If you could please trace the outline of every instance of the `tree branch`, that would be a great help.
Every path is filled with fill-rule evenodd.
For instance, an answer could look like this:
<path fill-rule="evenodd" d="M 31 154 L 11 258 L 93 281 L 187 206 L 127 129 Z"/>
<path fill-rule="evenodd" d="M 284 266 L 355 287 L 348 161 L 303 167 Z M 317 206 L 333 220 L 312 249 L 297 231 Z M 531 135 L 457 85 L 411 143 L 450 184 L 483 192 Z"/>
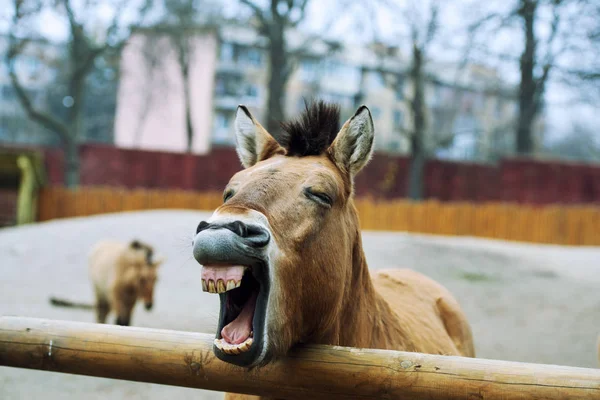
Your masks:
<path fill-rule="evenodd" d="M 561 4 L 561 0 L 555 0 L 553 3 L 553 15 L 550 33 L 546 42 L 546 56 L 542 71 L 542 75 L 535 80 L 535 95 L 533 105 L 534 109 L 534 113 L 537 113 L 541 107 L 542 100 L 545 90 L 547 80 L 555 60 L 556 54 L 553 53 L 552 49 L 558 30 L 560 23 L 560 17 L 559 8 Z"/>
<path fill-rule="evenodd" d="M 294 20 L 290 19 L 290 26 L 295 28 L 300 23 L 304 20 L 306 11 L 307 3 L 308 5 L 309 0 L 302 0 L 299 6 L 298 7 L 299 11 L 299 15 L 297 19 Z"/>
<path fill-rule="evenodd" d="M 54 117 L 50 114 L 41 112 L 35 108 L 25 89 L 19 80 L 14 67 L 15 59 L 19 51 L 11 50 L 6 60 L 9 68 L 9 74 L 13 88 L 14 88 L 21 104 L 30 119 L 56 133 L 64 143 L 70 139 L 68 129 L 66 125 Z"/>
<path fill-rule="evenodd" d="M 264 14 L 264 10 L 259 6 L 255 3 L 249 0 L 239 0 L 241 4 L 245 5 L 251 9 L 256 17 L 258 18 L 261 24 L 261 28 L 263 28 L 263 29 L 268 26 L 267 20 Z"/>
<path fill-rule="evenodd" d="M 424 41 L 422 45 L 422 49 L 424 52 L 433 39 L 437 31 L 438 23 L 439 5 L 437 1 L 432 1 L 430 9 L 430 17 L 429 21 L 427 25 L 426 34 Z"/>
<path fill-rule="evenodd" d="M 65 124 L 48 113 L 41 112 L 35 108 L 25 89 L 19 80 L 15 68 L 15 63 L 18 56 L 24 49 L 30 40 L 26 39 L 18 40 L 14 35 L 20 20 L 24 15 L 21 11 L 22 2 L 19 0 L 15 0 L 15 14 L 13 18 L 9 36 L 9 47 L 6 56 L 5 61 L 9 71 L 9 75 L 13 87 L 22 106 L 30 119 L 54 132 L 58 135 L 63 142 L 67 142 L 70 138 L 68 128 Z"/>

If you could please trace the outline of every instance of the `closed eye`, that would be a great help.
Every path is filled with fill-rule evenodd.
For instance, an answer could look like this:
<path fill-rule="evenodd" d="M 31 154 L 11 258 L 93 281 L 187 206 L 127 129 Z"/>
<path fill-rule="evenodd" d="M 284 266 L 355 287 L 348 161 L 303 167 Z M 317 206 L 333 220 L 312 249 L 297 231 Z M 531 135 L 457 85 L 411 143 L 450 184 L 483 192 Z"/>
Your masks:
<path fill-rule="evenodd" d="M 232 190 L 227 190 L 226 192 L 225 190 L 223 197 L 223 201 L 224 203 L 228 201 L 234 195 L 234 191 Z"/>
<path fill-rule="evenodd" d="M 327 194 L 323 192 L 316 191 L 310 188 L 307 188 L 303 191 L 307 198 L 327 207 L 331 207 L 333 203 L 333 199 Z"/>

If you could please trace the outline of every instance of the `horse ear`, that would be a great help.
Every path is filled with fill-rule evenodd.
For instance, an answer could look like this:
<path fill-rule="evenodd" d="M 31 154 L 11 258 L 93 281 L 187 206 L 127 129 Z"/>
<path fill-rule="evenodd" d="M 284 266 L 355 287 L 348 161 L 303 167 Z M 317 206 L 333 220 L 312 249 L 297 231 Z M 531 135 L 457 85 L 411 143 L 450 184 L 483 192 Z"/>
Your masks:
<path fill-rule="evenodd" d="M 158 257 L 157 259 L 153 260 L 152 264 L 154 267 L 158 267 L 166 261 L 165 257 Z"/>
<path fill-rule="evenodd" d="M 241 105 L 237 109 L 235 121 L 236 150 L 242 164 L 246 168 L 250 167 L 262 160 L 267 159 L 276 154 L 283 154 L 285 151 L 278 143 L 253 117 L 249 111 L 245 106 Z"/>
<path fill-rule="evenodd" d="M 336 138 L 329 149 L 334 161 L 338 167 L 354 176 L 366 165 L 372 156 L 373 151 L 374 131 L 374 127 L 370 111 L 367 107 L 363 105 L 356 112 L 342 127 Z"/>

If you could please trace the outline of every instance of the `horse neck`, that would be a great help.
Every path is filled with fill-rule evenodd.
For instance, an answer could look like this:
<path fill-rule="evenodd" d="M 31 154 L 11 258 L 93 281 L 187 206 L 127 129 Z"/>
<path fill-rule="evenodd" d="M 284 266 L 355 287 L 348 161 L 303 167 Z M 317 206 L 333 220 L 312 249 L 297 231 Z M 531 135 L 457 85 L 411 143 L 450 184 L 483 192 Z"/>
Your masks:
<path fill-rule="evenodd" d="M 362 246 L 362 240 L 359 228 L 357 228 L 352 253 L 352 275 L 346 287 L 344 303 L 337 322 L 331 331 L 322 336 L 318 343 L 355 347 L 387 349 L 404 349 L 409 351 L 413 347 L 410 342 L 397 315 L 377 292 L 372 282 Z"/>

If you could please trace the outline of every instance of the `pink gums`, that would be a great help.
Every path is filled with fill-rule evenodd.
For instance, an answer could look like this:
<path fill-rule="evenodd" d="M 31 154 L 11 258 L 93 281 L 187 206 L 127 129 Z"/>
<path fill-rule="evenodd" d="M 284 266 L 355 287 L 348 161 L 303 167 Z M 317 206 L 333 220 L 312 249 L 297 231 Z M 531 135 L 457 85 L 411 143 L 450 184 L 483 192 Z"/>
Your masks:
<path fill-rule="evenodd" d="M 237 282 L 241 281 L 244 273 L 245 267 L 243 266 L 203 266 L 202 271 L 202 279 L 207 281 L 212 280 L 215 282 L 222 279 L 226 283 L 230 280 Z"/>

